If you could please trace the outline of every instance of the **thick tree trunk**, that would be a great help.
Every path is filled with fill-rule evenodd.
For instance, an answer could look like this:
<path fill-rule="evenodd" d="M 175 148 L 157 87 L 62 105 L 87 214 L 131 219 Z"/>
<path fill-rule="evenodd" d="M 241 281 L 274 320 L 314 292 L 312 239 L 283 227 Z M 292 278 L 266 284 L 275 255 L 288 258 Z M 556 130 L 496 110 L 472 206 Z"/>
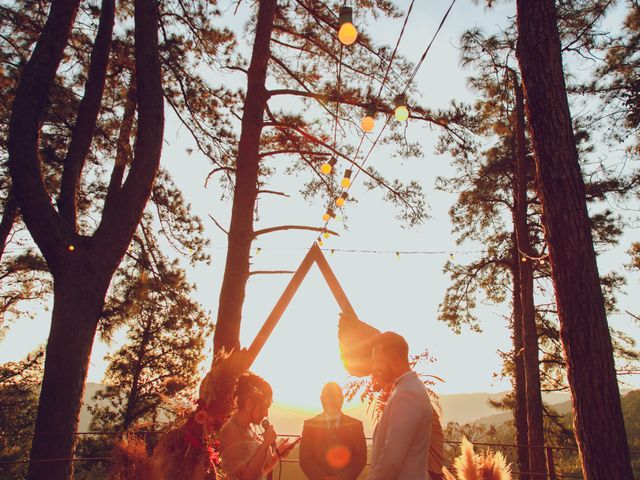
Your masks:
<path fill-rule="evenodd" d="M 524 362 L 526 378 L 527 413 L 528 430 L 529 462 L 532 479 L 541 480 L 546 479 L 546 459 L 544 445 L 543 403 L 542 403 L 537 329 L 535 316 L 533 270 L 532 260 L 533 254 L 529 239 L 527 191 L 527 150 L 526 145 L 524 99 L 522 90 L 515 74 L 514 82 L 516 105 L 515 112 L 515 159 L 516 167 L 514 171 L 514 222 L 516 237 L 516 244 L 520 258 L 519 263 L 519 282 L 520 286 L 522 334 L 524 349 Z"/>
<path fill-rule="evenodd" d="M 633 479 L 621 407 L 611 342 L 600 284 L 585 198 L 584 182 L 581 173 L 566 92 L 554 0 L 517 0 L 518 43 L 517 54 L 524 85 L 530 129 L 534 147 L 544 221 L 560 322 L 560 333 L 567 365 L 567 373 L 572 396 L 575 432 L 581 458 L 584 477 L 589 480 Z"/>
<path fill-rule="evenodd" d="M 31 480 L 63 480 L 73 477 L 73 463 L 69 460 L 75 450 L 76 431 L 89 361 L 98 319 L 101 312 L 109 280 L 98 282 L 95 273 L 84 267 L 86 261 L 77 259 L 69 265 L 66 275 L 56 278 L 54 289 L 54 302 L 51 327 L 46 352 L 44 373 L 27 478 Z"/>
<path fill-rule="evenodd" d="M 260 161 L 259 150 L 265 107 L 268 96 L 265 84 L 270 53 L 270 41 L 277 4 L 276 0 L 262 0 L 259 5 L 255 39 L 250 67 L 248 73 L 248 83 L 241 128 L 241 132 L 236 169 L 236 179 L 231 220 L 228 237 L 228 247 L 224 277 L 221 289 L 214 340 L 214 353 L 224 347 L 227 351 L 240 347 L 239 333 L 246 286 L 249 276 L 250 249 L 254 235 L 253 228 L 253 218 L 258 188 L 258 174 Z"/>
<path fill-rule="evenodd" d="M 514 420 L 516 432 L 517 456 L 518 468 L 519 472 L 531 472 L 529 462 L 527 408 L 526 381 L 523 337 L 521 320 L 522 316 L 519 267 L 520 260 L 514 233 L 513 238 L 512 272 L 513 290 L 513 337 L 514 355 L 513 359 L 514 365 Z M 530 480 L 530 475 L 521 473 L 520 480 Z"/>

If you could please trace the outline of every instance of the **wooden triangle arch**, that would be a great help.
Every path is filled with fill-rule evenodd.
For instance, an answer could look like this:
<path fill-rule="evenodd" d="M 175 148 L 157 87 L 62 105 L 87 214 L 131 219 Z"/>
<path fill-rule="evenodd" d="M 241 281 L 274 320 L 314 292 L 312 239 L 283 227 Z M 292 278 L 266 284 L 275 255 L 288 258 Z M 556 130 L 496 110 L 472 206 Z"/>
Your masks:
<path fill-rule="evenodd" d="M 249 348 L 248 353 L 249 367 L 250 367 L 271 334 L 313 264 L 317 264 L 328 286 L 342 311 L 342 315 L 340 328 L 342 328 L 342 319 L 348 319 L 352 324 L 357 323 L 355 327 L 365 331 L 364 333 L 369 336 L 379 333 L 378 330 L 360 321 L 325 257 L 318 245 L 314 242 L 279 299 Z M 363 373 L 354 373 L 358 376 Z"/>

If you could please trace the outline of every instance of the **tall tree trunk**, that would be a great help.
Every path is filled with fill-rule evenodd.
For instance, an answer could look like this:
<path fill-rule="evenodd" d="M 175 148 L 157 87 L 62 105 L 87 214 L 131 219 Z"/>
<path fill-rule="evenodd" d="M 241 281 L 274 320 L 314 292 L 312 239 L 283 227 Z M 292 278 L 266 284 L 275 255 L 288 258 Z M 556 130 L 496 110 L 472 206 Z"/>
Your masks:
<path fill-rule="evenodd" d="M 513 337 L 514 355 L 513 359 L 514 365 L 514 420 L 516 431 L 517 456 L 518 468 L 519 472 L 530 472 L 529 459 L 526 382 L 523 336 L 521 319 L 522 315 L 519 267 L 520 269 L 520 260 L 514 233 L 513 234 L 513 251 L 511 268 L 513 285 Z M 526 473 L 520 473 L 520 480 L 530 480 L 530 476 Z"/>
<path fill-rule="evenodd" d="M 236 177 L 231 220 L 228 237 L 228 248 L 224 275 L 220 296 L 214 340 L 214 353 L 224 347 L 227 351 L 240 347 L 239 333 L 246 286 L 249 276 L 250 249 L 254 235 L 253 226 L 253 218 L 258 188 L 258 174 L 260 161 L 259 150 L 265 107 L 268 96 L 265 84 L 270 53 L 270 42 L 277 5 L 276 0 L 261 0 L 259 4 L 255 38 L 250 66 L 248 72 L 248 84 L 241 127 L 241 132 L 236 169 Z"/>
<path fill-rule="evenodd" d="M 585 197 L 584 181 L 581 175 L 565 85 L 554 0 L 517 0 L 518 41 L 516 50 L 524 85 L 530 129 L 534 147 L 544 222 L 560 322 L 560 334 L 566 359 L 568 379 L 572 395 L 574 426 L 585 478 L 589 480 L 633 479 L 611 343 L 597 267 Z"/>
<path fill-rule="evenodd" d="M 514 73 L 514 82 L 516 106 L 515 111 L 515 159 L 516 167 L 514 171 L 514 222 L 519 259 L 519 281 L 520 285 L 522 334 L 524 349 L 524 361 L 526 381 L 529 462 L 532 479 L 541 480 L 546 479 L 546 459 L 544 447 L 544 430 L 537 329 L 536 325 L 533 284 L 533 268 L 532 261 L 533 253 L 530 245 L 528 219 L 527 213 L 528 209 L 527 194 L 528 189 L 527 174 L 527 153 L 525 129 L 525 116 L 523 92 L 517 78 Z"/>
<path fill-rule="evenodd" d="M 59 274 L 54 284 L 54 304 L 50 331 L 46 352 L 43 381 L 36 421 L 28 474 L 29 480 L 53 480 L 73 478 L 73 463 L 67 460 L 59 461 L 47 461 L 47 459 L 67 459 L 73 455 L 76 439 L 75 432 L 77 427 L 88 366 L 98 319 L 102 309 L 109 281 L 104 279 L 96 289 L 95 273 L 84 266 L 90 261 L 86 258 L 73 261 L 63 278 Z"/>

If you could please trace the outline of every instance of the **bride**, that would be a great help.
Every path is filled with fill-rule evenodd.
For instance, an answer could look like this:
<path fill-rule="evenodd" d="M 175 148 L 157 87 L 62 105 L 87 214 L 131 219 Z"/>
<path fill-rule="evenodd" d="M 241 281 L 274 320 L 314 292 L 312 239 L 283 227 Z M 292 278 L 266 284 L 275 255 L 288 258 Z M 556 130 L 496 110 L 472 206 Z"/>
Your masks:
<path fill-rule="evenodd" d="M 270 424 L 261 437 L 254 431 L 253 426 L 258 425 L 268 416 L 268 411 L 272 401 L 272 389 L 268 382 L 256 375 L 248 372 L 239 377 L 236 389 L 236 400 L 237 410 L 224 425 L 220 432 L 220 441 L 222 466 L 229 480 L 262 480 L 276 465 L 280 457 L 289 454 L 295 443 L 289 443 L 288 439 L 281 442 L 274 453 L 273 447 L 278 436 Z"/>

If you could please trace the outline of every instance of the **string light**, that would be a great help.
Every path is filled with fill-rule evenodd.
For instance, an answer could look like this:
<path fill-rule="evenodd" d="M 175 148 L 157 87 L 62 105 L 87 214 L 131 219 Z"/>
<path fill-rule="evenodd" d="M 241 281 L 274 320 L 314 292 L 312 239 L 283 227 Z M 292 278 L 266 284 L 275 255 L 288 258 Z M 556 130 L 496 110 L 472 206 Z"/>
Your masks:
<path fill-rule="evenodd" d="M 339 21 L 340 25 L 338 33 L 338 37 L 341 43 L 347 46 L 351 45 L 356 41 L 358 34 L 357 30 L 353 24 L 353 13 L 352 8 L 344 6 L 340 8 L 339 17 Z"/>
<path fill-rule="evenodd" d="M 331 218 L 335 218 L 336 216 L 332 209 L 328 209 L 326 213 L 323 216 L 323 221 L 327 222 Z"/>
<path fill-rule="evenodd" d="M 400 252 L 395 252 L 396 258 L 397 259 L 399 260 L 400 258 Z"/>
<path fill-rule="evenodd" d="M 527 260 L 527 259 L 524 255 L 521 260 L 524 264 Z"/>
<path fill-rule="evenodd" d="M 260 254 L 261 250 L 261 247 L 257 247 L 256 250 L 256 255 Z"/>
<path fill-rule="evenodd" d="M 340 197 L 336 200 L 336 204 L 338 207 L 342 207 L 345 203 L 348 196 L 348 192 L 343 192 Z"/>
<path fill-rule="evenodd" d="M 330 232 L 324 231 L 323 236 L 325 238 L 329 238 L 330 234 L 328 233 Z"/>
<path fill-rule="evenodd" d="M 394 115 L 397 121 L 402 122 L 406 121 L 409 116 L 409 111 L 407 105 L 407 98 L 405 94 L 400 94 L 395 98 L 394 103 L 395 108 L 394 109 Z"/>
<path fill-rule="evenodd" d="M 323 246 L 323 242 L 321 238 L 319 237 L 318 236 L 317 242 L 319 246 Z"/>
<path fill-rule="evenodd" d="M 72 252 L 75 251 L 75 246 L 71 244 L 71 245 L 68 246 L 68 251 Z"/>
<path fill-rule="evenodd" d="M 370 132 L 374 129 L 375 125 L 375 120 L 376 109 L 374 105 L 370 105 L 366 111 L 365 117 L 361 121 L 361 125 L 360 123 L 361 129 L 365 132 Z"/>
<path fill-rule="evenodd" d="M 351 169 L 347 169 L 341 182 L 341 186 L 344 188 L 349 188 L 351 184 L 351 179 L 352 171 Z"/>
<path fill-rule="evenodd" d="M 332 157 L 328 162 L 323 164 L 320 169 L 323 174 L 328 175 L 330 174 L 333 168 L 337 161 L 337 157 Z"/>

